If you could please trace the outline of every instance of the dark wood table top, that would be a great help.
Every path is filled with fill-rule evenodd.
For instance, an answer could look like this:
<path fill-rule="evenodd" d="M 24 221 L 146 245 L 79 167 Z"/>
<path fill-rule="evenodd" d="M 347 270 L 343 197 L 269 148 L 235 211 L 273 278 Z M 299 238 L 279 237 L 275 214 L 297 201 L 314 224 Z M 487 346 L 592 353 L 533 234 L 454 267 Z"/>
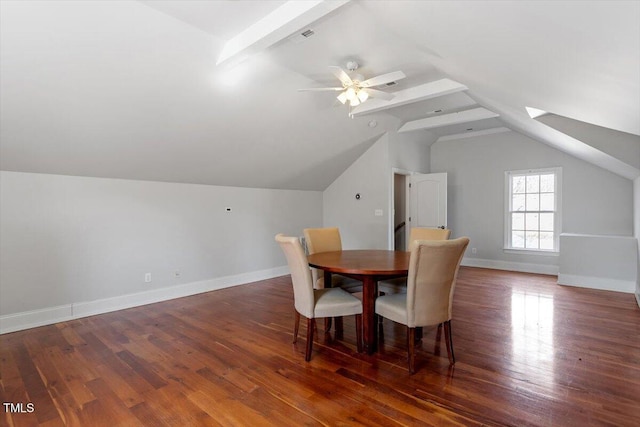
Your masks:
<path fill-rule="evenodd" d="M 402 251 L 378 250 L 342 250 L 344 251 L 325 252 L 313 254 L 308 256 L 308 261 L 310 266 L 335 273 L 351 274 L 358 275 L 375 275 L 379 276 L 392 275 L 407 275 L 409 263 L 410 253 Z"/>

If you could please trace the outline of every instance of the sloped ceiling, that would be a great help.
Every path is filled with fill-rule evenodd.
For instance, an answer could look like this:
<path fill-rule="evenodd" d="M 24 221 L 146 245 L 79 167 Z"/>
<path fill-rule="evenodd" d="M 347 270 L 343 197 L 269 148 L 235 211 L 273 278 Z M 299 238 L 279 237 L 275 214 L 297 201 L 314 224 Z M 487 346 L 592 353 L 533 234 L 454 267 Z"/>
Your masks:
<path fill-rule="evenodd" d="M 309 25 L 316 33 L 306 40 L 295 33 L 251 55 L 237 66 L 216 66 L 216 60 L 226 42 L 283 5 L 284 1 L 0 1 L 0 167 L 4 170 L 253 187 L 323 190 L 382 134 L 399 130 L 406 122 L 484 107 L 499 116 L 419 131 L 428 145 L 440 137 L 509 127 L 632 179 L 639 173 L 635 163 L 629 164 L 591 141 L 583 141 L 530 118 L 524 107 L 534 107 L 578 122 L 618 131 L 624 136 L 615 144 L 640 144 L 640 2 L 441 1 L 351 1 Z M 400 93 L 445 78 L 458 83 L 465 90 L 349 118 L 347 108 L 335 100 L 335 93 L 297 92 L 301 88 L 337 85 L 327 65 L 344 65 L 351 59 L 358 61 L 365 78 L 401 69 L 408 76 L 386 91 Z"/>

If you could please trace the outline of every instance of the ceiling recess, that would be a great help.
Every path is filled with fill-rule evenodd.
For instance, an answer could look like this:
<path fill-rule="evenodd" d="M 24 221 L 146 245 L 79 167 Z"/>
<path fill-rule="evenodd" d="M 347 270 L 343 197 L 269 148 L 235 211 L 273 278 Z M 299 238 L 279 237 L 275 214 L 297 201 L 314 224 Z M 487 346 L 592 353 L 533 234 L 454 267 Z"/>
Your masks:
<path fill-rule="evenodd" d="M 308 29 L 300 34 L 306 38 L 308 38 L 314 35 L 315 33 L 312 29 Z"/>

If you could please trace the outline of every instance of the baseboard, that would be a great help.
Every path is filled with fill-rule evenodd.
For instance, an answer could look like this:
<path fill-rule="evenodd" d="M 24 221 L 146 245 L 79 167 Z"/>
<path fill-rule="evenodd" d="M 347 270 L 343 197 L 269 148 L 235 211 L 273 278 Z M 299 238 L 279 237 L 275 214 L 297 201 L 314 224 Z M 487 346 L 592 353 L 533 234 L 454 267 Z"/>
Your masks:
<path fill-rule="evenodd" d="M 464 257 L 461 264 L 463 266 L 484 268 L 502 270 L 541 274 L 552 275 L 557 275 L 559 270 L 558 266 L 554 265 L 537 264 L 513 262 L 498 260 L 492 260 L 476 258 L 468 258 Z"/>
<path fill-rule="evenodd" d="M 55 323 L 71 320 L 73 319 L 71 303 L 66 305 L 58 306 L 35 310 L 0 316 L 0 334 L 8 333 Z"/>
<path fill-rule="evenodd" d="M 0 334 L 8 333 L 80 318 L 139 306 L 207 292 L 290 274 L 287 266 L 269 269 L 195 282 L 142 292 L 97 300 L 74 303 L 53 307 L 0 316 Z"/>
<path fill-rule="evenodd" d="M 596 277 L 565 274 L 558 274 L 558 284 L 593 289 L 612 291 L 627 293 L 635 293 L 636 287 L 636 281 L 631 281 Z"/>
<path fill-rule="evenodd" d="M 640 293 L 636 293 L 635 295 L 637 303 L 640 309 Z"/>

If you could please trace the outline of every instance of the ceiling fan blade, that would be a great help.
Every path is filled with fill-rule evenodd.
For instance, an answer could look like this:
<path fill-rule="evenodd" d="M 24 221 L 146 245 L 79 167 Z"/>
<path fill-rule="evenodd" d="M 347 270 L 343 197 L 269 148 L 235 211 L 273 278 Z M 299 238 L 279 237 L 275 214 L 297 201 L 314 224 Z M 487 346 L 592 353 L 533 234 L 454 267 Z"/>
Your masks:
<path fill-rule="evenodd" d="M 342 91 L 345 89 L 342 87 L 322 87 L 320 88 L 308 88 L 298 89 L 298 91 Z"/>
<path fill-rule="evenodd" d="M 368 93 L 369 96 L 375 98 L 389 101 L 390 100 L 394 98 L 393 94 L 374 89 L 368 88 L 363 88 L 362 90 Z"/>
<path fill-rule="evenodd" d="M 371 78 L 360 83 L 360 87 L 370 87 L 382 85 L 402 79 L 407 76 L 401 71 L 396 71 L 394 72 L 388 73 Z"/>
<path fill-rule="evenodd" d="M 341 67 L 337 66 L 329 66 L 333 73 L 341 82 L 345 87 L 353 84 L 352 80 L 349 76 Z"/>

